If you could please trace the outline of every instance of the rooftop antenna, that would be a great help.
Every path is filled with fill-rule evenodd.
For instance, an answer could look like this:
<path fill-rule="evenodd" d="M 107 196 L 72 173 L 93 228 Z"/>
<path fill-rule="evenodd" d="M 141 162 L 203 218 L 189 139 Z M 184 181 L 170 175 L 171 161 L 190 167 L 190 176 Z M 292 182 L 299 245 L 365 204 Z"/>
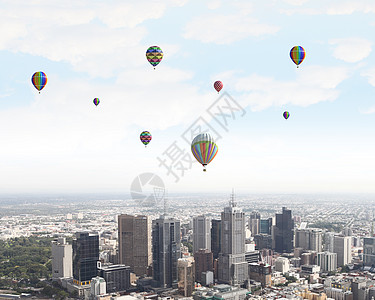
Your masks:
<path fill-rule="evenodd" d="M 168 216 L 167 215 L 167 207 L 168 209 L 167 204 L 167 200 L 168 190 L 166 190 L 164 197 L 164 217 Z"/>
<path fill-rule="evenodd" d="M 235 201 L 233 200 L 235 200 L 234 189 L 233 187 L 232 190 L 232 194 L 230 196 L 230 206 L 235 207 L 236 205 Z"/>

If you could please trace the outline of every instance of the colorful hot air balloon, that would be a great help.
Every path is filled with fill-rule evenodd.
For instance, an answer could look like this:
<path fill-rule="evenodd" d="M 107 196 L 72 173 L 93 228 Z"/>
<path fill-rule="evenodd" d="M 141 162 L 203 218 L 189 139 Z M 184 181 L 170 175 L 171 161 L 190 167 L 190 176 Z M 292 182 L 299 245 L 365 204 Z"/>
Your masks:
<path fill-rule="evenodd" d="M 99 98 L 94 98 L 93 103 L 97 106 L 98 106 L 100 102 Z"/>
<path fill-rule="evenodd" d="M 147 131 L 143 131 L 140 135 L 140 139 L 143 144 L 144 144 L 146 148 L 147 146 L 150 142 L 152 138 L 151 133 Z"/>
<path fill-rule="evenodd" d="M 220 81 L 215 81 L 214 86 L 215 90 L 219 93 L 220 91 L 223 87 L 223 83 Z"/>
<path fill-rule="evenodd" d="M 45 73 L 40 71 L 41 72 L 35 72 L 33 75 L 31 80 L 35 88 L 40 92 L 45 86 L 47 82 L 47 77 Z"/>
<path fill-rule="evenodd" d="M 287 119 L 289 118 L 290 114 L 288 111 L 285 111 L 283 114 L 284 118 Z"/>
<path fill-rule="evenodd" d="M 218 148 L 214 140 L 210 134 L 208 133 L 201 133 L 194 138 L 191 145 L 191 149 L 194 156 L 197 160 L 199 162 L 203 165 L 204 168 L 203 171 L 206 171 L 206 165 L 210 163 L 214 158 L 218 152 Z"/>
<path fill-rule="evenodd" d="M 298 65 L 304 60 L 305 56 L 305 51 L 303 47 L 299 46 L 295 46 L 291 49 L 290 54 L 290 56 L 292 60 L 297 66 L 298 69 Z"/>
<path fill-rule="evenodd" d="M 152 46 L 148 48 L 146 52 L 146 57 L 150 64 L 155 68 L 161 61 L 163 57 L 163 52 L 160 47 L 156 46 Z"/>

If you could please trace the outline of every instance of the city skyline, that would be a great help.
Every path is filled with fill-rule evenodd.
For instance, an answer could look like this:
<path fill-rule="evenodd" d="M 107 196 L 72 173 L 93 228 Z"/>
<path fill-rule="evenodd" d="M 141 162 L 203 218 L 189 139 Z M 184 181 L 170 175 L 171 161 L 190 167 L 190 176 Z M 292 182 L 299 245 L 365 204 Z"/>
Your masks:
<path fill-rule="evenodd" d="M 0 121 L 2 146 L 0 150 L 0 193 L 128 193 L 132 182 L 140 173 L 151 172 L 160 176 L 169 192 L 225 192 L 234 187 L 238 193 L 374 193 L 375 147 L 372 137 L 375 133 L 375 104 L 373 98 L 375 84 L 374 25 L 375 4 L 368 0 L 351 1 L 287 0 L 272 3 L 241 0 L 229 1 L 211 0 L 204 3 L 192 0 L 146 1 L 79 2 L 69 1 L 60 3 L 43 0 L 35 2 L 11 1 L 2 2 L 0 26 L 5 33 L 0 36 Z M 191 128 L 198 121 L 217 138 L 218 154 L 203 174 L 201 166 L 195 162 L 185 171 L 174 169 L 177 179 L 162 163 L 171 144 L 190 155 Z M 159 45 L 165 54 L 155 71 L 145 58 L 147 47 Z M 306 49 L 306 57 L 298 69 L 289 57 L 289 50 L 298 44 Z M 44 71 L 48 77 L 47 86 L 39 93 L 31 84 L 31 75 L 37 71 Z M 154 137 L 146 149 L 138 137 L 143 130 L 149 130 Z M 217 108 L 224 108 L 220 101 L 230 101 L 233 111 L 224 110 L 230 117 L 216 116 Z M 216 80 L 222 81 L 224 86 L 219 95 L 212 85 Z M 291 112 L 288 121 L 283 118 L 283 111 Z M 100 104 L 96 107 L 92 101 L 100 97 Z"/>

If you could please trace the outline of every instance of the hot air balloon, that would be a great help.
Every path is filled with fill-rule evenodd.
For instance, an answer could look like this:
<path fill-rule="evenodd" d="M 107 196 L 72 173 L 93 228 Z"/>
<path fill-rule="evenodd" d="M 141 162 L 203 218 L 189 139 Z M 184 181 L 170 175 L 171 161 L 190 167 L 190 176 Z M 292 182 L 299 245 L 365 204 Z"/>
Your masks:
<path fill-rule="evenodd" d="M 297 66 L 297 69 L 300 63 L 304 60 L 305 56 L 305 51 L 303 47 L 299 46 L 295 46 L 291 49 L 290 54 L 290 56 L 292 60 Z"/>
<path fill-rule="evenodd" d="M 146 52 L 146 57 L 150 64 L 155 68 L 161 61 L 163 57 L 163 52 L 160 47 L 156 46 L 152 46 L 148 48 Z"/>
<path fill-rule="evenodd" d="M 47 77 L 45 73 L 40 71 L 41 72 L 35 72 L 33 75 L 31 80 L 35 88 L 40 92 L 45 86 L 47 82 Z"/>
<path fill-rule="evenodd" d="M 283 114 L 284 118 L 287 119 L 289 118 L 290 114 L 288 111 L 285 111 Z"/>
<path fill-rule="evenodd" d="M 143 131 L 140 135 L 140 139 L 143 144 L 144 144 L 146 148 L 147 146 L 150 142 L 152 138 L 151 133 L 147 131 Z"/>
<path fill-rule="evenodd" d="M 100 102 L 99 98 L 94 98 L 93 103 L 97 106 L 98 106 Z"/>
<path fill-rule="evenodd" d="M 194 138 L 191 145 L 191 149 L 194 156 L 198 162 L 202 164 L 204 168 L 203 171 L 206 171 L 206 165 L 210 163 L 214 158 L 218 152 L 218 148 L 214 140 L 210 134 L 208 133 L 201 133 Z"/>
<path fill-rule="evenodd" d="M 220 91 L 223 87 L 223 83 L 220 81 L 215 81 L 214 86 L 215 90 L 219 93 Z"/>

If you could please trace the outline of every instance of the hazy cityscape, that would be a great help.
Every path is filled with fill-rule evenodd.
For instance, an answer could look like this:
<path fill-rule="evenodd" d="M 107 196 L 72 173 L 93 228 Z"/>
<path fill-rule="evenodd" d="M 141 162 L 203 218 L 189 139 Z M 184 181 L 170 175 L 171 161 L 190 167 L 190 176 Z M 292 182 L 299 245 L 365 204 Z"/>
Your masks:
<path fill-rule="evenodd" d="M 52 298 L 119 299 L 164 299 L 183 298 L 206 299 L 210 297 L 229 299 L 370 299 L 375 292 L 372 287 L 375 282 L 375 249 L 372 244 L 374 231 L 373 200 L 372 195 L 261 195 L 228 194 L 172 194 L 151 204 L 125 195 L 36 195 L 2 196 L 0 202 L 0 239 L 4 242 L 34 237 L 49 239 L 50 247 L 50 272 L 47 277 L 38 278 L 40 289 L 30 282 L 26 283 L 14 273 L 2 274 L 1 286 L 4 297 L 28 297 L 47 298 L 45 283 L 55 289 L 61 289 L 61 294 L 54 294 Z M 10 278 L 25 291 L 19 296 L 13 294 L 14 284 L 6 284 Z M 1 264 L 5 266 L 13 256 L 3 252 Z M 90 247 L 91 258 L 84 256 L 85 242 Z M 176 235 L 159 240 L 166 231 Z"/>

